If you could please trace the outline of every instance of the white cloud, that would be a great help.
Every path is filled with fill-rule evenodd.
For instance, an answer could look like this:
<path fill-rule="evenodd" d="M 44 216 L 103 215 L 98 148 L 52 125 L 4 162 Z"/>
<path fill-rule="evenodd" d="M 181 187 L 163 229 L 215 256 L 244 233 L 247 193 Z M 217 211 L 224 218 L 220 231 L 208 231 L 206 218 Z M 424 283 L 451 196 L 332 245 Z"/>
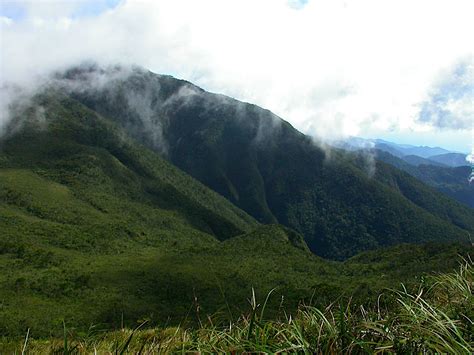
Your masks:
<path fill-rule="evenodd" d="M 429 93 L 429 97 L 422 105 L 419 120 L 440 128 L 450 128 L 458 130 L 474 128 L 474 57 L 469 57 L 460 61 L 441 74 L 434 84 Z"/>
<path fill-rule="evenodd" d="M 1 19 L 1 83 L 10 80 L 27 83 L 38 75 L 45 75 L 48 71 L 73 64 L 84 59 L 93 59 L 106 63 L 136 63 L 157 72 L 171 74 L 194 82 L 208 90 L 222 93 L 269 108 L 303 131 L 316 135 L 333 136 L 376 133 L 391 130 L 406 130 L 421 129 L 418 119 L 421 103 L 427 99 L 433 82 L 440 71 L 473 52 L 472 45 L 474 3 L 470 0 L 445 0 L 391 1 L 369 0 L 346 1 L 342 0 L 311 0 L 303 7 L 287 0 L 163 0 L 149 1 L 129 0 L 95 17 L 72 17 L 74 2 L 51 2 L 47 4 L 24 0 L 27 16 L 19 21 Z"/>

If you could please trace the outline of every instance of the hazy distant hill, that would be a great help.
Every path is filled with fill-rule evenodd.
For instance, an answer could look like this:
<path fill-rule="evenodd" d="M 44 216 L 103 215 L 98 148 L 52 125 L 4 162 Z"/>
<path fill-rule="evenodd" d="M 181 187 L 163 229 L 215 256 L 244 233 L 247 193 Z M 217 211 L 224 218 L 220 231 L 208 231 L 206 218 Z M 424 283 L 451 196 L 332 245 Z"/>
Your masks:
<path fill-rule="evenodd" d="M 377 159 L 381 160 L 398 168 L 408 173 L 423 182 L 435 188 L 441 192 L 474 209 L 474 185 L 469 183 L 468 179 L 472 169 L 468 166 L 451 167 L 445 166 L 438 166 L 435 164 L 428 164 L 422 163 L 418 165 L 408 163 L 402 158 L 398 158 L 386 152 L 380 151 L 376 151 L 376 155 Z"/>
<path fill-rule="evenodd" d="M 400 144 L 380 139 L 366 139 L 358 137 L 350 137 L 344 140 L 334 142 L 335 146 L 348 150 L 375 149 L 387 152 L 397 157 L 402 158 L 406 156 L 415 156 L 427 159 L 433 156 L 451 153 L 450 151 L 439 147 L 419 146 L 404 144 Z"/>
<path fill-rule="evenodd" d="M 425 165 L 430 165 L 443 167 L 447 167 L 449 166 L 442 163 L 431 160 L 431 158 L 423 158 L 419 156 L 415 155 L 406 155 L 399 158 L 412 165 L 416 166 Z"/>
<path fill-rule="evenodd" d="M 407 147 L 402 147 L 399 145 L 397 145 L 397 149 L 401 150 L 401 152 L 405 155 L 414 155 L 419 156 L 423 158 L 429 158 L 433 156 L 438 155 L 450 153 L 448 150 L 442 148 L 436 147 L 421 146 Z"/>
<path fill-rule="evenodd" d="M 430 155 L 429 160 L 430 160 L 437 163 L 443 164 L 447 166 L 453 167 L 468 166 L 469 164 L 466 160 L 466 156 L 465 154 L 455 153 L 448 153 L 439 155 L 431 156 Z"/>
<path fill-rule="evenodd" d="M 439 147 L 417 146 L 403 144 L 399 144 L 380 139 L 367 139 L 356 137 L 351 137 L 344 140 L 333 142 L 334 146 L 347 150 L 352 151 L 374 149 L 386 152 L 407 162 L 416 166 L 424 164 L 439 166 L 448 166 L 452 167 L 467 166 L 466 155 L 461 153 L 453 152 L 447 150 Z"/>

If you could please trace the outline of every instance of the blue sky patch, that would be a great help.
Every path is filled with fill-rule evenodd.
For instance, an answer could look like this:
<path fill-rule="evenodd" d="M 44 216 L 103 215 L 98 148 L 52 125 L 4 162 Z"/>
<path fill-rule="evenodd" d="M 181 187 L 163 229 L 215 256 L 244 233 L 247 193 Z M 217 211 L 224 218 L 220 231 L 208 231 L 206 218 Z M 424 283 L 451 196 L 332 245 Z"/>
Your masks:
<path fill-rule="evenodd" d="M 72 13 L 64 14 L 65 16 L 69 16 L 73 18 L 90 17 L 97 16 L 104 12 L 117 6 L 122 0 L 79 0 L 72 3 L 74 6 Z M 24 3 L 6 0 L 2 0 L 0 3 L 0 16 L 7 17 L 15 21 L 22 21 L 27 15 L 27 7 Z"/>
<path fill-rule="evenodd" d="M 0 16 L 5 17 L 7 17 L 15 21 L 18 21 L 22 19 L 26 16 L 26 11 L 24 7 L 12 1 L 0 1 Z"/>
<path fill-rule="evenodd" d="M 72 15 L 73 18 L 84 17 L 91 17 L 96 16 L 106 11 L 115 7 L 119 4 L 121 0 L 107 0 L 97 1 L 91 0 L 93 1 L 84 1 L 82 5 L 77 8 Z"/>

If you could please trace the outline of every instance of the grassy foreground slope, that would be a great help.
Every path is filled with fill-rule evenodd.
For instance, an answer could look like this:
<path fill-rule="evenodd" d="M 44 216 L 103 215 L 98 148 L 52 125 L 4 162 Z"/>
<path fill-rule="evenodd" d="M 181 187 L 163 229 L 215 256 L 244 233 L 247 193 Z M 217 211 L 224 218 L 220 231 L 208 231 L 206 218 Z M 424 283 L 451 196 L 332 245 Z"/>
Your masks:
<path fill-rule="evenodd" d="M 448 270 L 456 266 L 457 255 L 469 253 L 472 249 L 459 245 L 402 246 L 385 252 L 383 259 L 365 263 L 366 256 L 340 263 L 326 261 L 312 254 L 298 233 L 277 225 L 261 226 L 253 219 L 221 197 L 172 166 L 154 153 L 128 138 L 125 131 L 72 99 L 55 93 L 36 97 L 33 105 L 20 111 L 10 127 L 11 131 L 0 143 L 0 334 L 12 337 L 23 335 L 28 328 L 34 337 L 62 333 L 62 321 L 81 334 L 93 325 L 99 328 L 116 329 L 123 324 L 131 326 L 148 318 L 151 324 L 176 325 L 183 322 L 195 325 L 210 313 L 225 322 L 236 318 L 248 305 L 247 300 L 253 287 L 260 297 L 276 287 L 268 306 L 268 314 L 276 317 L 283 308 L 290 315 L 300 302 L 321 305 L 349 296 L 364 300 L 376 295 L 378 290 L 400 281 L 416 282 L 419 275 L 427 271 Z M 399 269 L 393 266 L 409 254 Z"/>
<path fill-rule="evenodd" d="M 25 339 L 17 340 L 3 338 L 3 347 L 6 352 L 16 353 L 25 350 L 42 353 L 130 353 L 151 354 L 177 352 L 232 353 L 282 353 L 293 352 L 309 354 L 397 353 L 435 353 L 468 354 L 474 352 L 474 306 L 472 293 L 473 265 L 471 260 L 465 260 L 457 272 L 428 277 L 414 292 L 402 287 L 398 290 L 391 290 L 379 295 L 377 303 L 362 305 L 351 303 L 331 305 L 323 309 L 301 304 L 294 317 L 282 312 L 278 319 L 269 319 L 266 312 L 271 293 L 264 299 L 259 300 L 253 293 L 250 298 L 249 311 L 241 315 L 239 319 L 224 326 L 215 323 L 215 318 L 202 319 L 197 328 L 191 329 L 182 324 L 177 327 L 142 329 L 146 322 L 133 329 L 123 328 L 110 333 L 93 330 L 81 335 L 64 327 L 63 338 L 36 339 L 27 333 Z"/>

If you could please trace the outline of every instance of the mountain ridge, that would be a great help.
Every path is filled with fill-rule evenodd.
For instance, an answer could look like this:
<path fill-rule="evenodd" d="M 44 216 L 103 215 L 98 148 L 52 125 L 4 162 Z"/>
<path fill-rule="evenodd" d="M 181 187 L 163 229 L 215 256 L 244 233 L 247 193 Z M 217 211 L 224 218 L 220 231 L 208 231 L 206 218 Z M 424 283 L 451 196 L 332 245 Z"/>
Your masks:
<path fill-rule="evenodd" d="M 423 146 L 418 146 L 410 144 L 402 144 L 389 141 L 382 139 L 367 139 L 359 137 L 349 137 L 345 139 L 332 142 L 334 146 L 348 150 L 357 150 L 376 149 L 386 151 L 399 158 L 412 155 L 427 159 L 438 155 L 451 154 L 465 155 L 459 152 L 439 147 Z"/>
<path fill-rule="evenodd" d="M 462 218 L 450 218 L 442 207 L 431 208 L 427 230 L 423 233 L 413 223 L 412 215 L 423 215 L 428 203 L 418 204 L 422 199 L 413 199 L 414 195 L 405 193 L 406 201 L 395 196 L 402 191 L 386 181 L 393 181 L 392 177 L 370 180 L 371 162 L 356 166 L 351 161 L 354 157 L 344 160 L 340 152 L 333 150 L 329 154 L 317 146 L 312 139 L 295 130 L 291 125 L 270 112 L 225 96 L 208 93 L 187 82 L 137 69 L 128 78 L 117 80 L 104 88 L 72 93 L 74 98 L 124 127 L 135 139 L 164 156 L 178 167 L 228 199 L 261 222 L 268 223 L 280 222 L 304 234 L 308 244 L 313 251 L 327 257 L 345 258 L 367 248 L 409 240 L 413 229 L 426 236 L 443 239 L 440 232 L 457 235 L 462 239 L 474 226 L 472 212 L 454 204 L 449 204 Z M 397 210 L 406 217 L 395 219 L 390 211 L 383 206 L 386 194 L 393 195 L 389 202 L 406 206 Z M 373 191 L 372 197 L 352 199 L 353 193 L 346 195 L 351 184 L 360 184 L 356 191 Z M 379 221 L 368 206 L 380 205 L 385 222 Z M 403 191 L 410 191 L 416 182 L 407 177 L 396 177 L 403 180 L 407 187 Z M 444 222 L 435 222 L 438 218 L 468 229 L 465 233 L 457 227 L 441 226 Z M 341 212 L 352 217 L 341 224 L 336 217 Z M 360 204 L 348 208 L 345 197 Z M 385 175 L 399 174 L 389 168 L 384 168 Z M 382 227 L 390 220 L 394 228 Z M 341 179 L 347 170 L 349 180 Z M 387 230 L 392 230 L 393 235 L 387 235 Z M 331 206 L 328 213 L 325 206 Z M 325 193 L 330 190 L 331 196 Z M 369 226 L 367 232 L 362 231 Z"/>
<path fill-rule="evenodd" d="M 445 166 L 441 166 L 433 164 L 421 164 L 417 166 L 408 163 L 404 160 L 396 157 L 384 151 L 375 151 L 377 159 L 385 162 L 401 170 L 406 172 L 412 176 L 452 198 L 474 209 L 474 186 L 467 180 L 472 169 L 468 166 L 453 167 Z"/>

